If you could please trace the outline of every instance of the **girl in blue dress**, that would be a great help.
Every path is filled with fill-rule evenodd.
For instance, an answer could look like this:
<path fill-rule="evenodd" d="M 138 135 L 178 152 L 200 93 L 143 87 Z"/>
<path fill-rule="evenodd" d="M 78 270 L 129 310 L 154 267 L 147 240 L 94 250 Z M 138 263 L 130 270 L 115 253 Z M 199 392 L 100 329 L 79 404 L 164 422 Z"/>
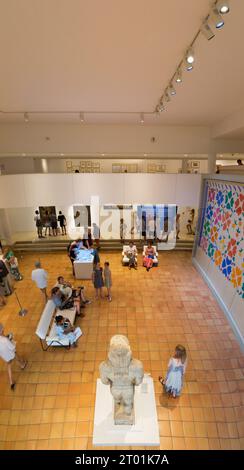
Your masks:
<path fill-rule="evenodd" d="M 180 344 L 176 346 L 174 356 L 170 358 L 168 365 L 167 373 L 165 379 L 159 376 L 159 380 L 162 385 L 167 393 L 174 398 L 179 397 L 183 386 L 183 377 L 185 373 L 187 362 L 187 358 L 186 351 L 185 347 Z"/>

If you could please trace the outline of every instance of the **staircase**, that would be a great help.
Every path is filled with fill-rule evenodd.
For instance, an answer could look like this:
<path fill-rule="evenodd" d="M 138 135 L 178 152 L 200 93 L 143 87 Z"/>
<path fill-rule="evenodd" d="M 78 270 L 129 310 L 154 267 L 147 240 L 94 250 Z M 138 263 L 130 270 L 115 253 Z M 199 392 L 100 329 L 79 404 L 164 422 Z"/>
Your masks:
<path fill-rule="evenodd" d="M 31 252 L 44 252 L 48 253 L 57 252 L 66 252 L 69 241 L 65 240 L 43 239 L 45 240 L 41 240 L 25 241 L 17 242 L 12 246 L 14 253 Z M 100 243 L 101 251 L 108 251 L 121 252 L 123 245 L 120 240 L 101 240 Z M 183 240 L 179 239 L 181 240 L 177 240 L 176 247 L 173 249 L 179 251 L 192 251 L 193 245 L 193 240 Z M 145 243 L 144 240 L 134 240 L 134 242 L 137 247 L 138 251 L 142 251 L 143 247 Z M 124 244 L 129 244 L 129 240 L 125 240 Z"/>

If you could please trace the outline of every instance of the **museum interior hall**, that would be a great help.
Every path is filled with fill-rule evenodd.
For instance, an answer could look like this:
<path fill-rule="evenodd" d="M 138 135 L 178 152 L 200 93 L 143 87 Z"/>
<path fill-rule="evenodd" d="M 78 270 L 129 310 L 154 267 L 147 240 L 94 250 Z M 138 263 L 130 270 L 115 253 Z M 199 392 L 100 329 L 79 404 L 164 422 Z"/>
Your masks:
<path fill-rule="evenodd" d="M 244 0 L 91 0 L 0 0 L 0 45 L 1 65 L 0 88 L 0 450 L 71 450 L 75 451 L 116 450 L 244 450 L 244 57 L 242 51 Z"/>

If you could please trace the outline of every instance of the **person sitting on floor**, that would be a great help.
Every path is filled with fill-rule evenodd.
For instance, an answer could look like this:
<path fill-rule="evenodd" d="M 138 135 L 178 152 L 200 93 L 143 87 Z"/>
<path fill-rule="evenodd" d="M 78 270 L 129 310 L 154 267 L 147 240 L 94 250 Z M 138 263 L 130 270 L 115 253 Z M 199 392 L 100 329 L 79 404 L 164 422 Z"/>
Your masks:
<path fill-rule="evenodd" d="M 72 326 L 69 320 L 65 318 L 61 315 L 57 315 L 55 318 L 56 325 L 55 326 L 56 333 L 57 337 L 61 340 L 68 339 L 71 346 L 73 347 L 77 347 L 77 342 L 78 338 L 82 335 L 82 330 L 78 327 L 76 328 Z"/>

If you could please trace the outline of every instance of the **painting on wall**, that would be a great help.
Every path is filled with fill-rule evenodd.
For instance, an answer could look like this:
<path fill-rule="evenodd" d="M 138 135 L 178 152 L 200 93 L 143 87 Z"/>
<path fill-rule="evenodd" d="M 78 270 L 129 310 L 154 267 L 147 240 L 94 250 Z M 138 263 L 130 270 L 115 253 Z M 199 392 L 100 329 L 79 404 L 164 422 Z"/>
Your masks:
<path fill-rule="evenodd" d="M 206 254 L 217 267 L 241 297 L 244 298 L 244 186 L 237 183 L 228 183 L 213 181 L 208 181 L 205 194 L 206 202 L 201 224 L 199 244 Z"/>

